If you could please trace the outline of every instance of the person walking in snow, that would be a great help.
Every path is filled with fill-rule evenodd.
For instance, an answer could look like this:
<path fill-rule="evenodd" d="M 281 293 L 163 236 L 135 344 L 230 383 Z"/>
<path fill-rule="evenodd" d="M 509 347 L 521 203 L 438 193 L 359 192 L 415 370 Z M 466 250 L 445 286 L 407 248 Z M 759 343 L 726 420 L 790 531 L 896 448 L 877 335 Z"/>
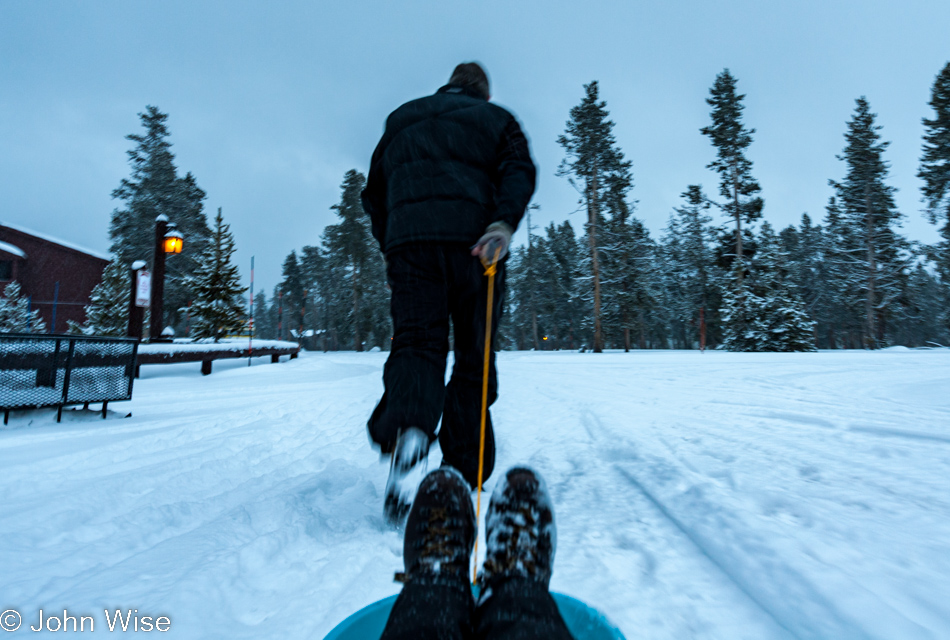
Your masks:
<path fill-rule="evenodd" d="M 385 391 L 368 422 L 369 435 L 384 454 L 392 454 L 384 511 L 391 523 L 399 524 L 408 512 L 413 494 L 412 473 L 425 459 L 441 418 L 438 436 L 444 463 L 457 468 L 473 489 L 478 481 L 481 391 L 487 303 L 487 279 L 482 261 L 489 263 L 498 249 L 497 291 L 494 297 L 492 337 L 496 331 L 504 290 L 504 262 L 511 239 L 534 192 L 536 176 L 527 141 L 513 114 L 490 102 L 489 79 L 476 62 L 457 65 L 447 85 L 433 95 L 408 102 L 389 115 L 383 135 L 374 152 L 361 202 L 372 220 L 372 232 L 386 258 L 394 332 L 391 351 L 383 373 Z M 487 419 L 483 478 L 488 479 L 494 464 L 494 435 L 489 415 Z M 455 362 L 449 384 L 444 383 L 450 319 L 454 330 Z M 498 396 L 493 353 L 489 365 L 488 405 Z"/>

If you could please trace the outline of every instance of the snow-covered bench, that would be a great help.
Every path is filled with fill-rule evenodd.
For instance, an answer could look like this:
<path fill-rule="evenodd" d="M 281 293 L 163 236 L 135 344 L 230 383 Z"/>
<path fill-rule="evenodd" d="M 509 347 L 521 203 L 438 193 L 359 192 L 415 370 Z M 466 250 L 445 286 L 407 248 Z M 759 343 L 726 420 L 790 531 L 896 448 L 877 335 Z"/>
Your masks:
<path fill-rule="evenodd" d="M 109 402 L 131 399 L 138 341 L 134 339 L 90 336 L 27 334 L 0 334 L 0 408 L 4 413 L 4 424 L 8 422 L 10 410 L 58 407 L 57 422 L 61 419 L 63 406 L 101 402 L 104 418 Z"/>

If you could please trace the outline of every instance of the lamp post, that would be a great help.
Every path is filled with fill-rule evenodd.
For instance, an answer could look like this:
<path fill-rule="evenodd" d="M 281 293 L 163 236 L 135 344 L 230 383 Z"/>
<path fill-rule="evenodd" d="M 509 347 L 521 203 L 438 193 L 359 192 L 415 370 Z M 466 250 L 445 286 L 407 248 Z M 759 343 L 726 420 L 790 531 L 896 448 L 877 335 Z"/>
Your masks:
<path fill-rule="evenodd" d="M 176 254 L 181 253 L 183 246 L 183 237 L 174 224 L 169 224 L 168 217 L 163 214 L 156 218 L 151 300 L 150 341 L 155 342 L 170 341 L 170 339 L 161 337 L 164 323 L 163 297 L 164 293 L 165 267 L 166 254 Z"/>

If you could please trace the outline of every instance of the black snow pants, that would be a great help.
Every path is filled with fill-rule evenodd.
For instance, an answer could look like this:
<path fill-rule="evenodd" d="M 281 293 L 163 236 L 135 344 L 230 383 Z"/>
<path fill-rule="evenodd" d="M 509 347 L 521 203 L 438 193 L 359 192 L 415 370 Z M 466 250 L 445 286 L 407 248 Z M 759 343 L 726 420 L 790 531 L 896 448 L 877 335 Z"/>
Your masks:
<path fill-rule="evenodd" d="M 481 402 L 488 278 L 479 259 L 470 255 L 470 248 L 460 243 L 433 243 L 402 246 L 387 254 L 387 275 L 391 290 L 391 310 L 394 332 L 390 354 L 384 369 L 384 394 L 368 422 L 370 437 L 387 453 L 393 451 L 399 431 L 409 427 L 421 428 L 433 442 L 441 415 L 441 428 L 438 435 L 444 463 L 457 468 L 472 486 L 477 485 Z M 504 291 L 505 261 L 498 265 L 494 293 L 492 339 L 500 316 Z M 490 413 L 487 417 L 483 480 L 488 478 L 494 466 L 495 448 Z M 454 365 L 449 383 L 444 383 L 449 341 L 450 317 L 454 333 Z M 494 351 L 489 360 L 488 406 L 496 400 L 497 392 Z"/>
<path fill-rule="evenodd" d="M 512 578 L 491 586 L 491 594 L 476 607 L 468 580 L 457 576 L 421 576 L 406 583 L 396 601 L 380 640 L 572 640 L 571 635 L 546 587 L 539 582 L 523 578 Z"/>

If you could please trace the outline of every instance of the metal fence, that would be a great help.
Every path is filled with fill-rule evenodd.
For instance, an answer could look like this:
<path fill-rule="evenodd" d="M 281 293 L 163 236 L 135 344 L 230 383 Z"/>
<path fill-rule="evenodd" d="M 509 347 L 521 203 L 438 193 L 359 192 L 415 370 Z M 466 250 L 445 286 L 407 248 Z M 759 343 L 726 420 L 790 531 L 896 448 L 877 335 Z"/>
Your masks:
<path fill-rule="evenodd" d="M 18 334 L 0 334 L 0 407 L 4 412 L 4 423 L 7 424 L 10 410 L 47 407 L 58 407 L 57 422 L 61 419 L 63 406 L 103 402 L 102 411 L 105 418 L 108 401 L 131 400 L 138 345 L 137 339 L 59 335 Z"/>

